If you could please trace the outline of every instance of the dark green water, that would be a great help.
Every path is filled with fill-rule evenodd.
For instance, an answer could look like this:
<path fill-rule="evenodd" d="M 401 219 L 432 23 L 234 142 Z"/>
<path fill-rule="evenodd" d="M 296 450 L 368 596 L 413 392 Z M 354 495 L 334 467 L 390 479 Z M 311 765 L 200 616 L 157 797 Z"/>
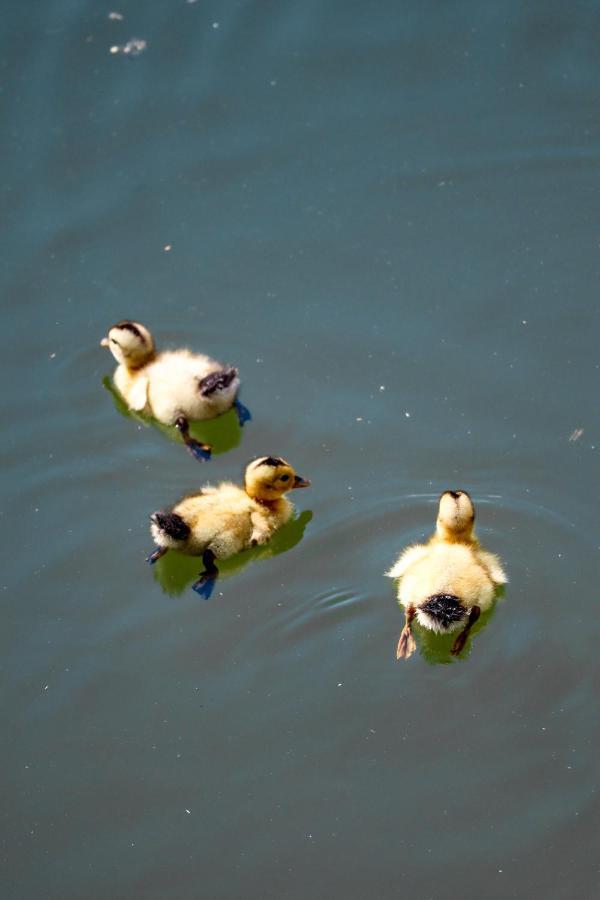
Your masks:
<path fill-rule="evenodd" d="M 600 6 L 590 2 L 427 2 L 136 0 L 115 4 L 124 21 L 108 20 L 111 5 L 73 0 L 11 1 L 2 14 L 2 269 L 4 386 L 2 716 L 2 893 L 5 898 L 423 898 L 590 898 L 598 894 L 598 504 L 600 44 Z M 208 603 L 188 589 L 196 568 L 186 560 L 148 568 L 148 514 L 208 479 L 238 478 L 247 459 L 258 453 L 285 455 L 314 485 L 296 498 L 304 517 L 272 554 L 232 567 Z M 394 661 L 402 617 L 385 571 L 403 546 L 430 533 L 440 490 L 469 489 L 477 503 L 480 538 L 504 559 L 512 583 L 461 659 L 453 662 L 419 633 L 419 652 L 405 664 Z M 214 462 L 201 466 L 159 430 L 120 415 L 102 382 L 113 366 L 98 340 L 121 317 L 138 318 L 165 344 L 188 344 L 239 366 L 253 420 L 240 435 L 225 422 Z M 135 36 L 148 41 L 136 59 L 108 51 Z"/>

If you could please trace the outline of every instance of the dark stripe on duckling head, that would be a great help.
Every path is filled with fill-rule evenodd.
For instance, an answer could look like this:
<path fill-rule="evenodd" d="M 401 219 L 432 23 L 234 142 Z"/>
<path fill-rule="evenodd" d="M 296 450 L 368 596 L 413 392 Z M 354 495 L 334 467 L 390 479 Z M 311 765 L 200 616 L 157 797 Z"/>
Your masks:
<path fill-rule="evenodd" d="M 224 390 L 230 385 L 237 375 L 237 370 L 234 368 L 227 368 L 211 373 L 199 382 L 201 393 L 204 396 L 209 396 L 218 390 Z"/>
<path fill-rule="evenodd" d="M 190 528 L 180 515 L 173 513 L 168 513 L 156 512 L 151 516 L 151 520 L 155 523 L 160 530 L 173 539 L 183 541 L 190 535 Z"/>
<path fill-rule="evenodd" d="M 145 341 L 145 337 L 138 327 L 132 322 L 127 320 L 125 320 L 118 323 L 114 327 L 130 331 L 133 334 L 137 337 L 144 343 Z"/>
<path fill-rule="evenodd" d="M 466 617 L 466 610 L 460 605 L 458 596 L 446 594 L 437 594 L 429 597 L 425 603 L 421 604 L 420 609 L 426 613 L 446 629 L 453 623 L 461 621 Z"/>
<path fill-rule="evenodd" d="M 257 463 L 260 465 L 265 465 L 273 467 L 277 467 L 281 465 L 286 465 L 285 461 L 281 458 L 269 456 L 262 459 Z"/>

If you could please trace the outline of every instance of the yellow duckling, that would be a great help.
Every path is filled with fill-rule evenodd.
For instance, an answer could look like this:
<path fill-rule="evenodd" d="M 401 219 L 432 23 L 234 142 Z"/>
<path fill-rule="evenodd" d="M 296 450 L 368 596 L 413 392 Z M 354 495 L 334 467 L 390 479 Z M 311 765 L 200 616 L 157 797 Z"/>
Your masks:
<path fill-rule="evenodd" d="M 109 330 L 108 336 L 102 339 L 101 346 L 108 347 L 119 364 L 114 374 L 115 386 L 131 410 L 142 412 L 167 425 L 176 425 L 189 451 L 198 459 L 210 459 L 210 447 L 195 440 L 189 434 L 189 420 L 214 418 L 234 406 L 241 426 L 250 418 L 250 412 L 236 399 L 240 384 L 236 368 L 226 367 L 207 356 L 193 353 L 186 349 L 157 352 L 151 333 L 140 323 L 125 320 L 118 323 Z"/>
<path fill-rule="evenodd" d="M 410 627 L 414 617 L 424 627 L 439 633 L 448 633 L 462 628 L 455 641 L 451 653 L 457 655 L 462 651 L 470 630 L 483 611 L 487 610 L 492 604 L 497 587 L 506 583 L 508 579 L 497 556 L 481 548 L 473 530 L 475 515 L 474 507 L 469 494 L 464 491 L 446 491 L 440 497 L 436 531 L 426 545 L 414 545 L 406 548 L 386 575 L 400 580 L 398 587 L 398 600 L 405 608 L 405 625 L 401 633 L 397 649 L 397 658 L 409 658 L 417 647 Z"/>
<path fill-rule="evenodd" d="M 293 504 L 283 496 L 290 489 L 308 487 L 311 483 L 297 475 L 291 465 L 281 458 L 266 455 L 252 462 L 246 467 L 244 489 L 228 481 L 215 486 L 205 486 L 197 493 L 186 496 L 167 512 L 156 512 L 151 515 L 151 533 L 158 548 L 146 560 L 152 564 L 172 548 L 191 555 L 202 555 L 204 570 L 192 588 L 207 600 L 211 596 L 218 573 L 214 560 L 227 558 L 251 547 L 267 543 L 276 531 L 290 519 L 294 510 Z"/>

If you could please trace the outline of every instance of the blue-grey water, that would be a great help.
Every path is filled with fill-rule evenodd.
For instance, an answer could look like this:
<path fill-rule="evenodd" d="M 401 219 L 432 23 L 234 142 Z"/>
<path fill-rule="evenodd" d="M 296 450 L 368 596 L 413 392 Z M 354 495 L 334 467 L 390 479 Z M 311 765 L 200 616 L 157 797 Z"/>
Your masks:
<path fill-rule="evenodd" d="M 598 453 L 600 214 L 600 6 L 593 2 L 380 0 L 153 0 L 9 2 L 3 7 L 0 61 L 4 432 L 2 482 L 2 897 L 16 898 L 346 898 L 590 898 L 598 895 Z M 397 664 L 394 651 L 403 620 L 391 582 L 382 576 L 402 547 L 432 531 L 438 493 L 445 488 L 467 488 L 477 504 L 480 538 L 505 561 L 511 584 L 458 661 L 419 631 L 415 657 Z M 286 456 L 313 485 L 296 496 L 302 517 L 269 553 L 233 563 L 208 603 L 190 589 L 199 561 L 168 558 L 150 570 L 148 515 L 209 479 L 238 478 L 246 461 L 260 452 Z M 189 345 L 239 367 L 252 420 L 240 434 L 231 420 L 216 424 L 214 461 L 199 465 L 168 434 L 121 414 L 103 381 L 114 366 L 98 341 L 123 316 L 143 321 L 163 346 Z M 134 36 L 147 42 L 138 56 L 118 51 Z"/>

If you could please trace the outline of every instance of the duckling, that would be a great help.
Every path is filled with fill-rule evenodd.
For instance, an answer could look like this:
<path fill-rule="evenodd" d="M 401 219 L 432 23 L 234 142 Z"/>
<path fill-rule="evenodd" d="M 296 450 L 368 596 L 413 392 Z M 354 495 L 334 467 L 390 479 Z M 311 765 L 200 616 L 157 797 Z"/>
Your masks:
<path fill-rule="evenodd" d="M 173 548 L 187 554 L 202 556 L 204 570 L 192 586 L 195 591 L 207 600 L 211 596 L 218 573 L 215 559 L 225 559 L 251 547 L 267 543 L 276 531 L 290 519 L 294 510 L 293 504 L 283 496 L 292 489 L 308 487 L 310 482 L 296 474 L 291 465 L 279 457 L 265 456 L 252 461 L 246 468 L 243 488 L 229 482 L 224 482 L 215 487 L 207 485 L 198 492 L 185 497 L 166 512 L 155 512 L 150 517 L 152 535 L 157 547 L 147 559 L 151 564 Z"/>
<path fill-rule="evenodd" d="M 449 633 L 462 627 L 452 647 L 452 654 L 457 655 L 462 651 L 470 631 L 482 612 L 488 609 L 492 604 L 497 587 L 508 582 L 500 560 L 496 555 L 482 549 L 474 533 L 475 510 L 469 494 L 464 491 L 446 491 L 441 495 L 435 533 L 426 545 L 414 545 L 406 548 L 386 575 L 400 580 L 398 587 L 398 600 L 405 608 L 405 625 L 401 633 L 397 649 L 397 658 L 409 658 L 417 647 L 410 627 L 414 617 L 424 627 L 439 633 Z"/>
<path fill-rule="evenodd" d="M 180 431 L 186 446 L 193 456 L 201 460 L 210 458 L 210 446 L 194 440 L 189 433 L 189 420 L 214 418 L 234 406 L 241 426 L 250 419 L 250 412 L 236 399 L 240 384 L 237 369 L 226 367 L 207 356 L 193 353 L 186 349 L 157 352 L 152 336 L 146 327 L 137 322 L 122 320 L 110 329 L 107 337 L 102 339 L 101 346 L 108 347 L 119 364 L 114 374 L 114 383 L 130 409 L 148 414 L 164 424 L 173 425 Z"/>

